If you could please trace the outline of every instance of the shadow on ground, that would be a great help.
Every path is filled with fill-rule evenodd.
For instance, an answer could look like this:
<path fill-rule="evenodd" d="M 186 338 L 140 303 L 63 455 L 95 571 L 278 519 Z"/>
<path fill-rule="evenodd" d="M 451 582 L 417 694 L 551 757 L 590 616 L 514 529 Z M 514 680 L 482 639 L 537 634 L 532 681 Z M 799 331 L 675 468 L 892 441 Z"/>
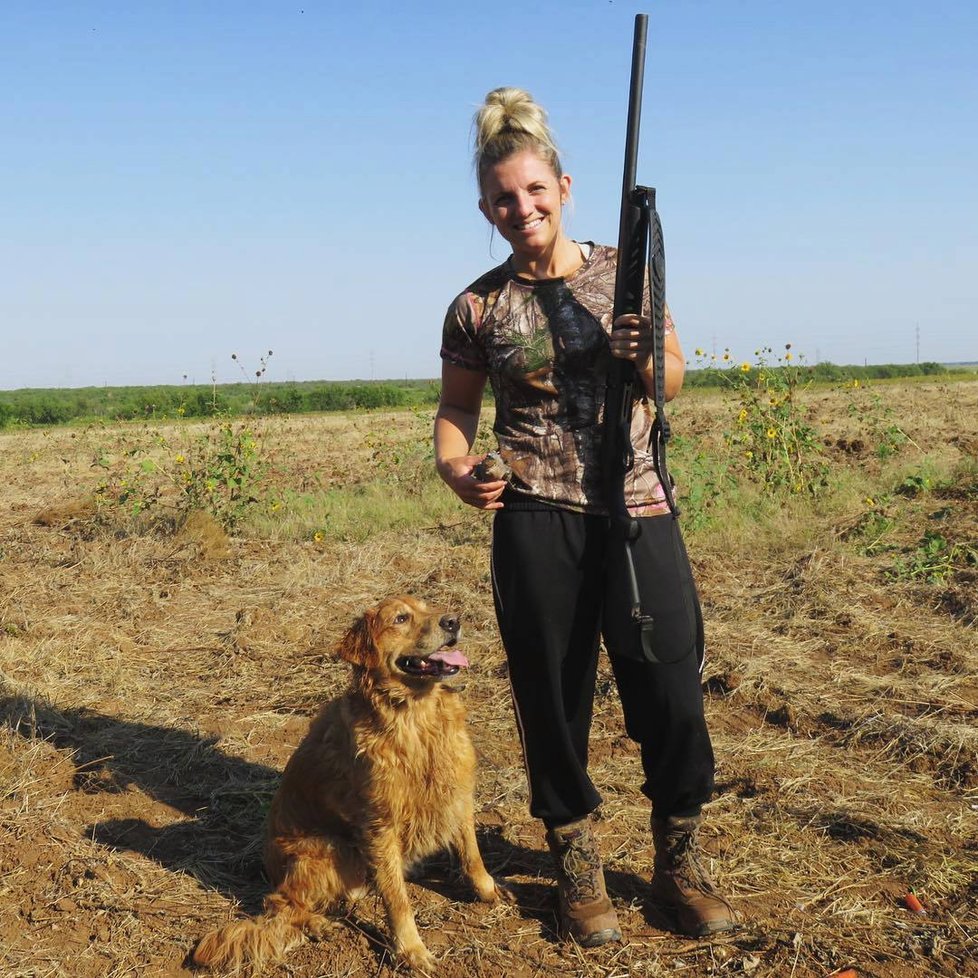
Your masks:
<path fill-rule="evenodd" d="M 81 708 L 62 709 L 26 696 L 0 695 L 0 721 L 26 740 L 42 740 L 52 745 L 73 766 L 72 787 L 81 793 L 129 796 L 117 809 L 118 815 L 79 829 L 91 840 L 111 848 L 139 853 L 171 871 L 184 873 L 239 903 L 244 914 L 259 913 L 267 886 L 261 864 L 261 842 L 265 814 L 281 772 L 225 753 L 216 746 L 218 738 L 182 729 L 132 721 Z M 550 853 L 509 842 L 499 826 L 478 826 L 479 843 L 488 869 L 513 889 L 521 917 L 538 924 L 542 938 L 558 941 L 555 891 Z M 450 853 L 428 859 L 411 874 L 412 882 L 449 900 L 463 903 L 475 899 Z M 153 825 L 137 807 L 143 803 L 131 796 L 134 788 L 184 817 L 164 826 Z M 640 900 L 646 883 L 631 874 L 607 872 L 608 887 L 617 899 Z M 351 910 L 338 918 L 367 937 L 378 956 L 387 953 L 382 934 Z M 647 915 L 653 926 L 662 927 L 666 922 L 652 910 Z"/>
<path fill-rule="evenodd" d="M 26 740 L 43 740 L 54 746 L 73 767 L 72 787 L 83 794 L 120 796 L 115 809 L 121 817 L 107 819 L 85 828 L 88 837 L 109 847 L 139 852 L 166 868 L 191 875 L 207 888 L 215 889 L 253 909 L 258 909 L 264 885 L 259 854 L 264 813 L 278 782 L 280 771 L 225 754 L 216 746 L 217 738 L 199 735 L 191 731 L 127 720 L 83 708 L 62 709 L 25 696 L 0 696 L 0 721 Z M 180 820 L 158 828 L 139 815 L 124 817 L 141 803 L 130 798 L 134 789 L 168 807 Z"/>

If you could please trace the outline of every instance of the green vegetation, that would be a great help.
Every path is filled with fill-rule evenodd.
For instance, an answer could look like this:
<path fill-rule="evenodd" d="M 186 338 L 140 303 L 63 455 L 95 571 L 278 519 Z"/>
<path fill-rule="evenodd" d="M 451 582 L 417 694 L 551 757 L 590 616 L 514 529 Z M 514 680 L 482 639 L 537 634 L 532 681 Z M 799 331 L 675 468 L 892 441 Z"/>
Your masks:
<path fill-rule="evenodd" d="M 929 583 L 943 583 L 955 575 L 978 565 L 978 549 L 966 543 L 952 541 L 940 532 L 928 530 L 906 554 L 896 560 L 889 576 L 896 580 L 920 580 Z"/>
<path fill-rule="evenodd" d="M 229 384 L 59 389 L 26 389 L 0 392 L 0 428 L 16 424 L 36 426 L 95 420 L 114 421 L 253 416 L 432 405 L 437 402 L 440 387 L 434 380 L 405 380 L 401 381 L 299 382 L 253 382 Z"/>
<path fill-rule="evenodd" d="M 181 443 L 175 444 L 160 432 L 149 431 L 144 439 L 135 439 L 117 458 L 102 450 L 97 453 L 95 462 L 105 473 L 95 489 L 96 505 L 110 524 L 122 525 L 127 531 L 139 531 L 147 527 L 172 529 L 182 524 L 190 512 L 208 513 L 225 531 L 234 531 L 255 505 L 265 500 L 268 467 L 261 435 L 244 425 L 222 420 L 197 433 L 182 429 L 177 436 Z"/>
<path fill-rule="evenodd" d="M 724 436 L 734 452 L 740 456 L 747 475 L 773 493 L 788 492 L 815 495 L 827 484 L 827 467 L 817 435 L 796 396 L 806 384 L 804 369 L 794 364 L 788 343 L 785 354 L 775 357 L 770 347 L 758 352 L 755 364 L 745 362 L 726 371 L 723 379 L 734 393 L 739 404 L 735 428 Z"/>
<path fill-rule="evenodd" d="M 387 408 L 418 408 L 437 404 L 440 383 L 433 379 L 408 379 L 404 380 L 271 382 L 264 380 L 266 357 L 254 380 L 230 384 L 202 384 L 54 389 L 23 389 L 0 392 L 0 429 L 14 425 L 44 426 L 75 422 L 153 420 L 293 414 Z M 853 382 L 895 378 L 965 379 L 972 374 L 965 370 L 952 371 L 938 363 L 847 366 L 821 363 L 814 366 L 794 365 L 796 384 Z M 685 386 L 696 388 L 721 388 L 728 385 L 729 354 L 709 359 L 697 351 L 704 366 L 687 371 Z M 773 377 L 779 367 L 771 367 Z"/>
<path fill-rule="evenodd" d="M 827 383 L 832 384 L 856 380 L 864 381 L 906 378 L 936 378 L 947 379 L 949 373 L 960 374 L 963 379 L 971 375 L 968 371 L 960 370 L 951 371 L 944 365 L 934 362 L 907 364 L 882 364 L 861 366 L 851 365 L 838 365 L 828 362 L 821 362 L 815 365 L 796 364 L 791 369 L 796 372 L 798 381 L 802 383 Z M 687 371 L 684 386 L 712 388 L 725 386 L 727 372 L 732 359 L 728 350 L 722 355 L 710 357 L 708 361 L 704 353 L 697 351 L 698 359 L 706 365 Z"/>

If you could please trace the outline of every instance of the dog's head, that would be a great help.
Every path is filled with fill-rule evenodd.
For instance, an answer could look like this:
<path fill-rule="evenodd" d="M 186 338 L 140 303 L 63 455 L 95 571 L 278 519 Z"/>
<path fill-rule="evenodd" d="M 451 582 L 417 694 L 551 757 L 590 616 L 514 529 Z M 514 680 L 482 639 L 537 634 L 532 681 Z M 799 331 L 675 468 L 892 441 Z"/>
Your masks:
<path fill-rule="evenodd" d="M 342 659 L 381 678 L 395 679 L 409 685 L 426 684 L 452 677 L 469 663 L 456 646 L 461 632 L 460 620 L 457 616 L 430 609 L 424 602 L 406 595 L 387 598 L 365 612 L 351 627 L 335 649 Z"/>

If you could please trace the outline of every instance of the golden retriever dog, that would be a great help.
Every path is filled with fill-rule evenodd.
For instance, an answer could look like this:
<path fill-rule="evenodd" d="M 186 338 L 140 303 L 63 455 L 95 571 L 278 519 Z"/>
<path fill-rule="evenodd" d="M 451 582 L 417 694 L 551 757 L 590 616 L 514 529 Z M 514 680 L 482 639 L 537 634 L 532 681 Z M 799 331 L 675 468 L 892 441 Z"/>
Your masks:
<path fill-rule="evenodd" d="M 264 852 L 265 868 L 275 891 L 267 896 L 262 916 L 234 922 L 205 936 L 194 951 L 193 962 L 206 967 L 261 967 L 262 963 L 279 957 L 309 934 L 317 935 L 325 923 L 323 913 L 346 898 L 354 899 L 373 883 L 383 902 L 398 959 L 412 968 L 431 971 L 434 961 L 419 935 L 405 882 L 405 873 L 414 862 L 450 846 L 457 852 L 463 872 L 480 900 L 488 903 L 512 897 L 486 870 L 477 845 L 473 807 L 476 758 L 465 724 L 465 711 L 458 693 L 442 682 L 469 664 L 458 648 L 459 618 L 432 610 L 411 596 L 385 598 L 354 623 L 334 651 L 353 666 L 348 692 L 323 707 L 288 763 L 269 811 Z"/>

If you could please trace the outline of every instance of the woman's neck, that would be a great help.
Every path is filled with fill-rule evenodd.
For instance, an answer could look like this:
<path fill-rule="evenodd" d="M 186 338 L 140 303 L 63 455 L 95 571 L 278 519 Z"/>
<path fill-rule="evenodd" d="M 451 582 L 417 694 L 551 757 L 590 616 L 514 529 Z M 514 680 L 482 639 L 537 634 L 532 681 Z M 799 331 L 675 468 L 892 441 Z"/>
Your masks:
<path fill-rule="evenodd" d="M 547 252 L 532 256 L 522 255 L 514 252 L 510 260 L 514 271 L 521 276 L 534 279 L 546 279 L 563 278 L 573 273 L 585 262 L 580 246 L 568 237 L 561 235 Z"/>

